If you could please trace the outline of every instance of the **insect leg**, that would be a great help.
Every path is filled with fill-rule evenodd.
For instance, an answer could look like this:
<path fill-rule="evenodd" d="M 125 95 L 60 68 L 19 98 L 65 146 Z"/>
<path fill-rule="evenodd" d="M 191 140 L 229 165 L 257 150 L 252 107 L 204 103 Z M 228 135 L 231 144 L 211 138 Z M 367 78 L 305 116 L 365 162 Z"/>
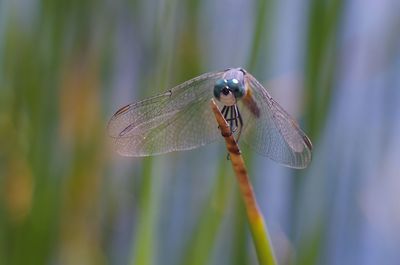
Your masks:
<path fill-rule="evenodd" d="M 223 109 L 222 113 L 226 121 L 228 119 L 227 116 L 228 118 L 229 108 L 230 107 L 224 106 Z"/>
<path fill-rule="evenodd" d="M 231 131 L 234 132 L 236 131 L 237 127 L 234 127 L 234 123 L 235 117 L 234 118 L 235 112 L 235 105 L 231 106 L 230 107 L 230 118 L 229 120 L 231 128 Z"/>
<path fill-rule="evenodd" d="M 238 116 L 239 124 L 239 130 L 238 135 L 236 141 L 238 142 L 241 135 L 242 130 L 243 126 L 243 121 L 238 107 L 236 105 L 237 118 Z"/>
<path fill-rule="evenodd" d="M 238 109 L 236 103 L 235 105 L 233 105 L 234 115 L 235 125 L 237 129 L 238 127 Z"/>
<path fill-rule="evenodd" d="M 225 106 L 223 106 L 222 110 L 221 108 L 221 112 L 224 116 L 224 112 L 225 112 L 227 107 Z"/>

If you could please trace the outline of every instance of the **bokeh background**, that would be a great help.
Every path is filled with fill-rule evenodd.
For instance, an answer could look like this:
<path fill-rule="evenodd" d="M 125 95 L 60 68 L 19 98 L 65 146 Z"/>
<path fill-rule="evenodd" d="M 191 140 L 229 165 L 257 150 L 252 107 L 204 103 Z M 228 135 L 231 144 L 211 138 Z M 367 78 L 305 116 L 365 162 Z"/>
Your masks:
<path fill-rule="evenodd" d="M 293 116 L 297 118 L 314 143 L 313 161 L 307 170 L 287 169 L 244 148 L 244 154 L 261 208 L 266 218 L 274 249 L 280 264 L 400 264 L 400 2 L 396 0 L 251 0 L 201 0 L 100 1 L 2 0 L 0 4 L 0 264 L 126 264 L 145 265 L 258 264 L 235 179 L 222 141 L 192 151 L 173 153 L 150 158 L 121 158 L 111 150 L 105 129 L 108 120 L 119 107 L 163 91 L 204 72 L 240 66 L 250 71 Z"/>

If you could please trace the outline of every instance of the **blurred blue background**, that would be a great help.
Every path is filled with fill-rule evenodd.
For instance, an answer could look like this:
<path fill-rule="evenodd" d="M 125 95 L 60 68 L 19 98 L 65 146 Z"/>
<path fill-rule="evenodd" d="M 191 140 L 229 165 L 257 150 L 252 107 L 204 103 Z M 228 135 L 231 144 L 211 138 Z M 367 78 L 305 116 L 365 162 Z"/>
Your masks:
<path fill-rule="evenodd" d="M 307 170 L 286 169 L 246 149 L 244 154 L 261 208 L 265 217 L 279 264 L 400 264 L 400 15 L 400 2 L 395 0 L 324 0 L 245 1 L 209 0 L 92 1 L 6 0 L 0 3 L 0 264 L 166 264 L 257 264 L 255 252 L 248 229 L 236 182 L 222 141 L 191 151 L 172 153 L 151 158 L 121 158 L 111 150 L 106 134 L 106 122 L 119 107 L 163 91 L 202 73 L 238 66 L 244 67 L 269 89 L 278 102 L 299 121 L 314 143 L 313 161 Z"/>

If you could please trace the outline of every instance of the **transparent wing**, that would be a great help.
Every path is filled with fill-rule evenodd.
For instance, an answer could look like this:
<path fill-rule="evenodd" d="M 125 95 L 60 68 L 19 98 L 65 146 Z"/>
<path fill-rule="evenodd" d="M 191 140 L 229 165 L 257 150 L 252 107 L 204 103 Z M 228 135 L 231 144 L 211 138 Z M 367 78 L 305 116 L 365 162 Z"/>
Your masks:
<path fill-rule="evenodd" d="M 311 160 L 311 155 L 312 145 L 310 140 L 300 128 L 296 121 L 272 98 L 264 87 L 251 75 L 247 73 L 245 76 L 245 83 L 250 91 L 240 103 L 240 109 L 245 124 L 242 133 L 244 142 L 260 154 L 268 157 L 277 162 L 292 168 L 305 168 Z"/>
<path fill-rule="evenodd" d="M 109 122 L 108 127 L 108 133 L 113 139 L 116 151 L 122 155 L 129 156 L 145 156 L 165 153 L 173 151 L 192 149 L 204 145 L 217 139 L 219 135 L 219 131 L 209 104 L 213 94 L 213 87 L 216 80 L 222 77 L 223 72 L 213 72 L 204 74 L 175 87 L 160 95 L 135 103 L 123 107 L 115 113 Z"/>

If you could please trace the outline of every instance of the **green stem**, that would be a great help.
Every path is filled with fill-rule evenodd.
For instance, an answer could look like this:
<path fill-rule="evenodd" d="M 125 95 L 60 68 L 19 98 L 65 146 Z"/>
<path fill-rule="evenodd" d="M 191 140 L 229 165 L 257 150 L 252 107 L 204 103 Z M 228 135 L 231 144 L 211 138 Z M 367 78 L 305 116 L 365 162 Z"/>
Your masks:
<path fill-rule="evenodd" d="M 246 210 L 250 229 L 258 258 L 260 264 L 277 264 L 274 255 L 267 228 L 262 213 L 259 209 L 253 189 L 250 181 L 247 174 L 240 174 L 236 174 L 239 185 L 242 197 Z M 232 160 L 232 164 L 234 163 Z"/>

